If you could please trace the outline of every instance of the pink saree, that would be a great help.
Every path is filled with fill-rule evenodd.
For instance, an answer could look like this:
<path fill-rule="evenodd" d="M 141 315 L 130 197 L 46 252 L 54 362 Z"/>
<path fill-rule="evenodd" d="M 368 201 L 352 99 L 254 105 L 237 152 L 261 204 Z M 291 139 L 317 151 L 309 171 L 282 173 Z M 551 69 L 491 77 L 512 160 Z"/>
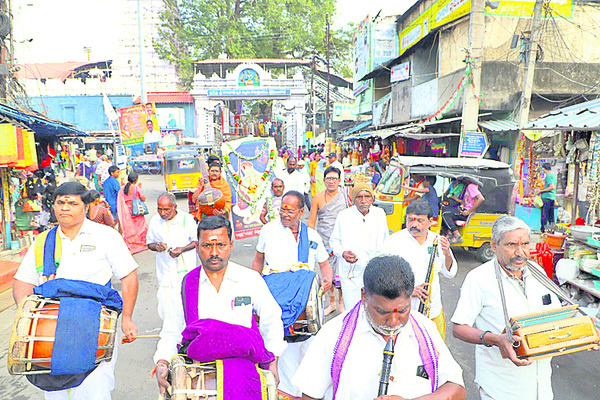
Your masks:
<path fill-rule="evenodd" d="M 117 199 L 117 208 L 119 219 L 119 223 L 123 233 L 123 238 L 131 254 L 137 253 L 147 249 L 146 238 L 148 227 L 144 216 L 132 216 L 132 199 L 140 197 L 140 193 L 143 194 L 142 190 L 136 185 L 132 191 L 131 189 L 130 194 L 124 194 L 124 187 L 120 189 Z"/>

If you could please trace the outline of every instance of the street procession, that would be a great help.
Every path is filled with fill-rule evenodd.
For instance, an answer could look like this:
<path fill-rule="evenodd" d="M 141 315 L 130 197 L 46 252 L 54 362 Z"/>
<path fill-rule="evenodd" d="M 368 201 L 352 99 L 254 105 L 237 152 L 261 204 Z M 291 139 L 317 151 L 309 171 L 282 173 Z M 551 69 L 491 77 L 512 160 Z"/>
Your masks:
<path fill-rule="evenodd" d="M 0 361 L 0 399 L 93 400 L 402 400 L 406 399 L 557 400 L 600 399 L 600 48 L 600 3 L 580 0 L 375 0 L 367 3 L 356 0 L 232 0 L 33 0 L 25 2 L 0 1 Z"/>

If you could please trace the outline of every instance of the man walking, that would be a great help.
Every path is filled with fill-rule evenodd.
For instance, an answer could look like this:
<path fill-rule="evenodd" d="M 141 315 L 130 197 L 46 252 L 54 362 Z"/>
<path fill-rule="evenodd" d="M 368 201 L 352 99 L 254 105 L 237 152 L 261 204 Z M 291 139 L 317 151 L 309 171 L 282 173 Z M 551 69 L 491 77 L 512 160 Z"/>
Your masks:
<path fill-rule="evenodd" d="M 122 330 L 130 339 L 137 334 L 137 328 L 131 320 L 138 289 L 137 264 L 129 252 L 121 236 L 111 228 L 86 219 L 86 209 L 90 199 L 86 188 L 78 182 L 65 182 L 55 190 L 54 211 L 58 222 L 58 226 L 37 236 L 34 244 L 30 247 L 15 276 L 13 287 L 13 296 L 17 305 L 28 295 L 38 292 L 44 286 L 54 281 L 54 287 L 66 291 L 77 282 L 94 285 L 90 290 L 100 293 L 99 287 L 109 286 L 113 276 L 120 280 L 122 291 Z M 44 395 L 47 400 L 81 400 L 85 399 L 110 400 L 110 393 L 115 386 L 114 369 L 117 358 L 117 347 L 111 361 L 100 362 L 88 375 L 74 374 L 43 374 L 51 379 L 53 387 L 59 386 L 58 390 L 45 391 Z M 81 361 L 82 354 L 76 352 L 64 354 L 60 359 L 76 364 Z M 78 331 L 89 332 L 88 328 L 94 331 L 93 321 L 87 326 L 84 317 L 80 314 Z M 52 351 L 52 366 L 59 357 L 57 344 Z M 44 249 L 49 249 L 50 264 L 45 262 L 48 255 L 39 258 L 36 254 L 44 254 Z M 49 265 L 54 267 L 52 272 L 45 268 Z M 72 306 L 75 297 L 70 297 Z M 65 338 L 59 335 L 57 341 Z M 62 302 L 59 312 L 63 312 Z M 67 344 L 60 349 L 69 348 Z M 97 324 L 94 332 L 98 333 Z"/>
<path fill-rule="evenodd" d="M 350 308 L 360 301 L 364 270 L 370 259 L 376 256 L 381 252 L 383 245 L 389 234 L 385 213 L 381 208 L 372 206 L 374 198 L 371 184 L 366 181 L 359 181 L 355 180 L 352 194 L 353 206 L 342 211 L 338 214 L 330 240 L 330 244 L 334 253 L 340 260 L 340 277 L 344 304 L 345 308 Z"/>
<path fill-rule="evenodd" d="M 111 166 L 108 171 L 110 176 L 105 180 L 104 185 L 104 196 L 106 200 L 110 207 L 110 209 L 113 219 L 118 225 L 117 201 L 117 197 L 120 190 L 121 186 L 118 179 L 120 172 L 119 168 L 115 166 Z"/>
<path fill-rule="evenodd" d="M 430 230 L 433 214 L 430 204 L 424 200 L 418 200 L 410 203 L 406 211 L 406 228 L 391 235 L 384 244 L 383 253 L 397 255 L 409 262 L 415 277 L 415 289 L 411 296 L 412 300 L 412 309 L 417 312 L 420 304 L 429 301 L 428 317 L 434 321 L 443 339 L 445 339 L 445 316 L 443 312 L 441 297 L 441 288 L 439 280 L 440 273 L 447 278 L 453 278 L 457 272 L 457 263 L 450 249 L 450 244 L 447 238 L 443 236 L 439 236 Z M 431 273 L 433 274 L 431 288 L 426 280 L 434 240 L 438 236 L 438 244 Z"/>
<path fill-rule="evenodd" d="M 281 179 L 284 183 L 285 189 L 285 193 L 292 191 L 297 191 L 304 194 L 304 178 L 301 172 L 297 170 L 297 159 L 293 156 L 289 156 L 286 162 L 286 169 L 277 171 L 277 177 Z"/>
<path fill-rule="evenodd" d="M 339 266 L 337 256 L 334 254 L 330 244 L 330 239 L 334 226 L 337 217 L 340 212 L 348 207 L 348 198 L 340 188 L 340 181 L 341 171 L 334 167 L 328 167 L 325 172 L 325 182 L 326 190 L 318 193 L 314 196 L 313 206 L 310 213 L 308 224 L 309 227 L 316 228 L 322 239 L 329 256 L 329 263 L 332 267 L 334 280 L 334 287 L 338 289 L 339 308 L 340 312 L 344 312 L 344 306 L 339 275 Z M 336 309 L 335 290 L 333 287 L 329 292 L 330 303 L 324 313 L 328 315 Z"/>
<path fill-rule="evenodd" d="M 269 221 L 273 221 L 279 217 L 279 210 L 281 206 L 282 199 L 285 187 L 283 182 L 280 178 L 275 178 L 271 184 L 271 188 L 272 196 L 268 196 L 266 200 L 259 218 L 263 224 L 267 224 Z"/>
<path fill-rule="evenodd" d="M 175 196 L 170 193 L 164 193 L 157 198 L 157 214 L 152 217 L 146 237 L 148 248 L 156 253 L 156 274 L 159 286 L 157 294 L 159 317 L 164 320 L 164 315 L 175 310 L 180 304 L 179 299 L 182 279 L 186 274 L 197 266 L 195 249 L 197 244 L 197 224 L 191 214 L 178 212 Z"/>

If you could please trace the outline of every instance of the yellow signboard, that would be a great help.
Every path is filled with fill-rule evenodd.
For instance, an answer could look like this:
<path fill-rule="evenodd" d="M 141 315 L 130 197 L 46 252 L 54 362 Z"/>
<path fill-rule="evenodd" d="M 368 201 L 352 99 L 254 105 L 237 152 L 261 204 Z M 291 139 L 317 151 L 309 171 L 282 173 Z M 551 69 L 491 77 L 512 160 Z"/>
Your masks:
<path fill-rule="evenodd" d="M 534 0 L 524 0 L 514 1 L 500 0 L 497 8 L 493 9 L 486 7 L 486 15 L 528 17 L 533 15 L 534 8 L 536 1 Z M 551 12 L 551 17 L 556 17 L 571 18 L 573 13 L 573 7 L 572 0 L 553 0 L 547 3 L 544 3 L 544 10 L 546 7 L 553 12 Z M 543 9 L 542 13 L 542 17 L 547 16 Z"/>
<path fill-rule="evenodd" d="M 432 18 L 431 27 L 436 28 L 455 20 L 471 12 L 471 0 L 439 0 L 431 6 L 432 12 Z"/>
<path fill-rule="evenodd" d="M 431 23 L 432 9 L 429 8 L 416 18 L 413 22 L 400 32 L 399 37 L 400 55 L 402 54 L 428 34 L 431 28 Z"/>

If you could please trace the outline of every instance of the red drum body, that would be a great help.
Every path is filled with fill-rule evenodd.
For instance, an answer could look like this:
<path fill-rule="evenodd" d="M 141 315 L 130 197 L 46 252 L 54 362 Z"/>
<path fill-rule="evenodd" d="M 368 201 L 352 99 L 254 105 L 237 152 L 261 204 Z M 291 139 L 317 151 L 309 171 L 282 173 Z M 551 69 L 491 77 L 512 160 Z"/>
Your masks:
<path fill-rule="evenodd" d="M 50 368 L 60 302 L 59 300 L 48 299 L 37 295 L 30 295 L 25 298 L 18 307 L 17 313 L 10 337 L 8 356 L 8 365 L 9 373 L 14 375 L 50 373 Z M 100 326 L 96 364 L 102 361 L 108 361 L 112 358 L 115 342 L 118 313 L 103 306 L 100 318 Z"/>

